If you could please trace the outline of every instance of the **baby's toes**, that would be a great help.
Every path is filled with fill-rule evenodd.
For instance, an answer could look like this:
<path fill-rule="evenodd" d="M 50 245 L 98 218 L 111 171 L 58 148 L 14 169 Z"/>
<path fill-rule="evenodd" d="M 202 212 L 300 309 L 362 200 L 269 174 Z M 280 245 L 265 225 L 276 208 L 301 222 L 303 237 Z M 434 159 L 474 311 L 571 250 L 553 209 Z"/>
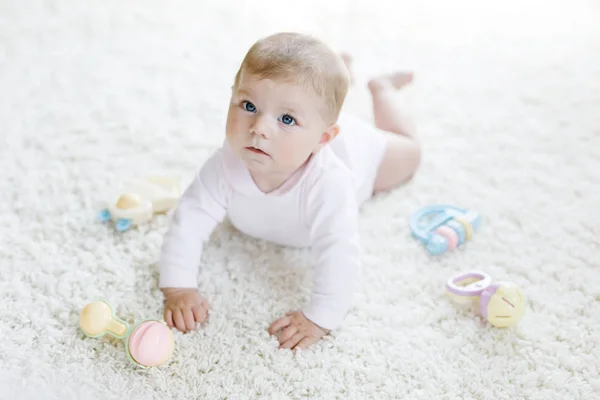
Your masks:
<path fill-rule="evenodd" d="M 396 89 L 400 89 L 408 84 L 412 82 L 414 77 L 412 72 L 396 72 L 396 73 L 391 74 L 390 79 L 393 85 Z"/>
<path fill-rule="evenodd" d="M 348 70 L 350 77 L 350 82 L 354 84 L 354 74 L 352 66 L 353 60 L 352 56 L 348 53 L 341 53 L 341 57 L 345 65 Z"/>

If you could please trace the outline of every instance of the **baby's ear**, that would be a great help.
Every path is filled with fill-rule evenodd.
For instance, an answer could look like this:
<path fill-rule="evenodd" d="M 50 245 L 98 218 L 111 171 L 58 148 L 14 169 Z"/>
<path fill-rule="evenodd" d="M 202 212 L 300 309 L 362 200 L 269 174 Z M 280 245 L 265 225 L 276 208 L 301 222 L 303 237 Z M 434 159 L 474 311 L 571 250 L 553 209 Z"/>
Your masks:
<path fill-rule="evenodd" d="M 336 123 L 330 126 L 325 132 L 321 134 L 320 140 L 317 147 L 314 152 L 315 153 L 319 151 L 324 147 L 330 143 L 339 133 L 340 129 L 339 125 Z"/>

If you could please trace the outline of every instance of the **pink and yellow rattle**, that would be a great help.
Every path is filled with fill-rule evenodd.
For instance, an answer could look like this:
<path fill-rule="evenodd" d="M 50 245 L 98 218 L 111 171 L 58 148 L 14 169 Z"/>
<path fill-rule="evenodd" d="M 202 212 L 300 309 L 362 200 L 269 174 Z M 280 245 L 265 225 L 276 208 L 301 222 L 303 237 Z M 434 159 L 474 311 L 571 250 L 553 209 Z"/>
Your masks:
<path fill-rule="evenodd" d="M 495 327 L 509 327 L 518 323 L 524 312 L 526 300 L 519 288 L 513 282 L 498 282 L 492 283 L 492 279 L 488 274 L 478 271 L 469 271 L 469 272 L 457 274 L 449 279 L 446 284 L 447 291 L 452 295 L 459 296 L 478 303 L 479 314 Z"/>
<path fill-rule="evenodd" d="M 121 319 L 116 318 L 113 310 L 110 304 L 104 301 L 95 301 L 86 305 L 80 313 L 80 327 L 84 334 L 89 337 L 98 338 L 108 334 L 124 341 L 125 349 L 129 359 L 135 364 L 145 367 L 158 366 L 165 363 L 173 353 L 174 347 L 174 339 L 171 331 L 164 322 L 152 319 L 140 321 L 131 327 Z"/>

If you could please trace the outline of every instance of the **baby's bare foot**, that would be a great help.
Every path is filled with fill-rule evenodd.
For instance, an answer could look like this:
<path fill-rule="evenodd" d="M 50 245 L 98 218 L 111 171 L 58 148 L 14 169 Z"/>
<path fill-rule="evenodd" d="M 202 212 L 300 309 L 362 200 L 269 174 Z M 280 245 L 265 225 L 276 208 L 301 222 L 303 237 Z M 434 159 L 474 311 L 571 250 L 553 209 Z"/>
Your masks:
<path fill-rule="evenodd" d="M 354 76 L 352 66 L 353 59 L 351 55 L 347 53 L 341 53 L 341 57 L 349 72 L 350 78 L 350 83 L 353 84 L 354 82 Z"/>
<path fill-rule="evenodd" d="M 390 89 L 399 90 L 413 81 L 413 72 L 394 72 L 396 73 L 387 74 L 380 76 L 370 80 L 368 84 L 369 89 L 373 93 L 383 89 Z"/>

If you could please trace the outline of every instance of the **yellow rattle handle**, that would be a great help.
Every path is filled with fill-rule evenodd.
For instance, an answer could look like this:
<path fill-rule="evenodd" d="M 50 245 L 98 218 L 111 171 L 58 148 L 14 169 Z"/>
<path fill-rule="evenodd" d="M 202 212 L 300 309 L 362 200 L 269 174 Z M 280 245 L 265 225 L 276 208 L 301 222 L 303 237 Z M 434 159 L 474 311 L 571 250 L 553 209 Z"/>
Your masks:
<path fill-rule="evenodd" d="M 98 337 L 108 333 L 118 338 L 124 338 L 128 328 L 127 324 L 115 317 L 111 306 L 107 303 L 103 301 L 95 301 L 86 305 L 80 313 L 80 327 L 85 334 L 91 337 Z"/>

